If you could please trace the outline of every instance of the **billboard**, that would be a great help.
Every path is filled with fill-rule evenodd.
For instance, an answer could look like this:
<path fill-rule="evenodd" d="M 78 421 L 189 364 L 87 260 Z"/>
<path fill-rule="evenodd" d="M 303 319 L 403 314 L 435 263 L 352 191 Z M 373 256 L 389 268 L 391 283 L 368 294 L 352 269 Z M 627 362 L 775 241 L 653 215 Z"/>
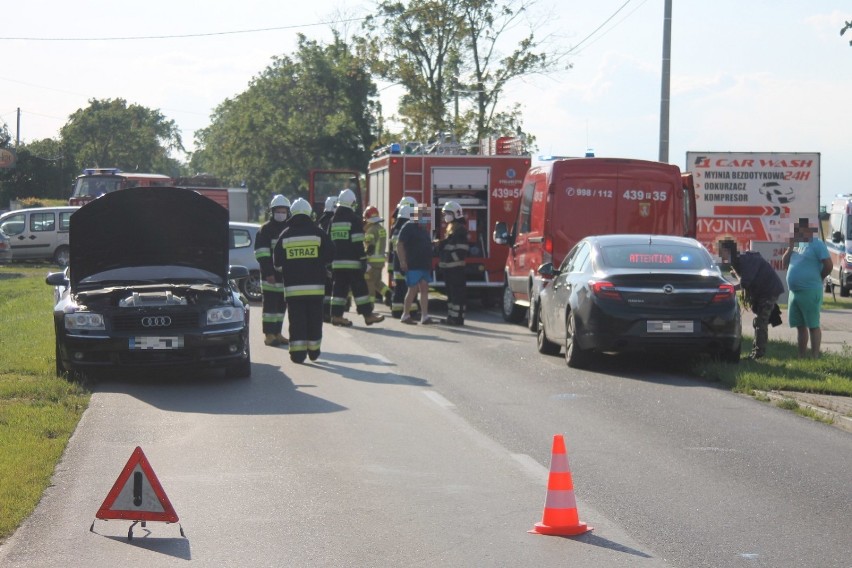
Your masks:
<path fill-rule="evenodd" d="M 16 156 L 13 150 L 9 149 L 0 148 L 0 168 L 14 168 L 16 160 Z"/>
<path fill-rule="evenodd" d="M 786 242 L 790 235 L 792 223 L 800 217 L 807 217 L 813 226 L 818 226 L 820 153 L 739 152 L 691 152 L 686 153 L 686 170 L 693 174 L 696 196 L 697 224 L 697 238 L 715 255 L 719 239 L 730 238 L 736 241 L 740 250 L 750 249 L 752 241 Z"/>

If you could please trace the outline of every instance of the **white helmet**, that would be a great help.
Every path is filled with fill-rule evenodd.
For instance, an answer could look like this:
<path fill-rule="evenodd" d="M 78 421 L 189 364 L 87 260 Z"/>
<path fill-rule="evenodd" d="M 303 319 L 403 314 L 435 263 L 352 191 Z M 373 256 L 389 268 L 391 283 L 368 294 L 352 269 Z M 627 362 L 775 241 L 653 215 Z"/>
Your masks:
<path fill-rule="evenodd" d="M 398 209 L 405 205 L 409 206 L 413 208 L 417 206 L 417 202 L 414 198 L 409 196 L 404 196 L 400 201 L 397 206 Z"/>
<path fill-rule="evenodd" d="M 294 216 L 300 214 L 311 216 L 313 211 L 311 205 L 305 199 L 301 198 L 297 198 L 292 204 L 290 208 L 291 215 Z"/>
<path fill-rule="evenodd" d="M 290 208 L 291 204 L 289 200 L 284 196 L 280 194 L 276 194 L 271 200 L 269 208 L 272 209 L 278 207 L 283 207 Z"/>
<path fill-rule="evenodd" d="M 462 218 L 463 212 L 462 208 L 457 202 L 453 201 L 449 201 L 444 204 L 442 209 L 442 213 L 447 214 L 447 213 L 452 214 L 453 220 L 457 220 Z"/>
<path fill-rule="evenodd" d="M 333 196 L 330 196 L 326 198 L 324 205 L 324 212 L 333 212 L 337 205 L 337 198 Z"/>
<path fill-rule="evenodd" d="M 413 211 L 413 207 L 409 205 L 402 205 L 399 209 L 398 214 L 398 218 L 407 219 L 411 219 Z"/>
<path fill-rule="evenodd" d="M 337 199 L 337 205 L 340 207 L 345 207 L 354 210 L 356 207 L 357 201 L 356 197 L 354 193 L 351 189 L 343 189 L 340 193 Z"/>

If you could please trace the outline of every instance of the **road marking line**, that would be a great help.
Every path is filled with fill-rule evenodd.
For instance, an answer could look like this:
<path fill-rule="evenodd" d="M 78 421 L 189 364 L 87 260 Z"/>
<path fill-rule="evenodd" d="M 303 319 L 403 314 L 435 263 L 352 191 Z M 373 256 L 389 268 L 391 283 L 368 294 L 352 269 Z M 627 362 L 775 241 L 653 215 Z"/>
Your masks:
<path fill-rule="evenodd" d="M 425 396 L 434 402 L 439 406 L 446 409 L 452 409 L 456 406 L 450 401 L 441 395 L 436 392 L 432 391 L 421 391 Z"/>
<path fill-rule="evenodd" d="M 368 356 L 379 361 L 380 362 L 389 365 L 394 364 L 391 360 L 384 356 L 380 354 L 376 353 L 368 353 Z"/>
<path fill-rule="evenodd" d="M 532 480 L 544 485 L 548 478 L 550 470 L 539 463 L 530 456 L 526 454 L 510 454 L 512 458 L 520 465 L 522 469 Z"/>

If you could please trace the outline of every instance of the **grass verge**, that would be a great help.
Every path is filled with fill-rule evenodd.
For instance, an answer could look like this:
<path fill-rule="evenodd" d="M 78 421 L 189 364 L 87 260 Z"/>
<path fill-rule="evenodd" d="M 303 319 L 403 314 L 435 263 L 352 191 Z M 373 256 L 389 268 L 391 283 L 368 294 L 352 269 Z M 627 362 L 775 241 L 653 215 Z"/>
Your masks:
<path fill-rule="evenodd" d="M 52 268 L 47 265 L 0 266 L 0 542 L 10 535 L 32 511 L 49 483 L 55 467 L 89 400 L 89 393 L 80 385 L 55 377 L 54 338 L 52 319 L 52 290 L 44 284 L 44 277 Z"/>
<path fill-rule="evenodd" d="M 824 352 L 819 359 L 798 359 L 797 354 L 797 346 L 790 343 L 769 340 L 766 357 L 756 361 L 744 359 L 737 365 L 731 365 L 705 360 L 694 367 L 693 372 L 703 378 L 720 381 L 728 385 L 736 392 L 751 394 L 756 390 L 763 391 L 791 391 L 844 396 L 852 396 L 852 348 L 847 347 L 840 353 L 832 353 Z M 752 342 L 750 338 L 744 337 L 742 351 L 746 353 L 750 352 Z"/>

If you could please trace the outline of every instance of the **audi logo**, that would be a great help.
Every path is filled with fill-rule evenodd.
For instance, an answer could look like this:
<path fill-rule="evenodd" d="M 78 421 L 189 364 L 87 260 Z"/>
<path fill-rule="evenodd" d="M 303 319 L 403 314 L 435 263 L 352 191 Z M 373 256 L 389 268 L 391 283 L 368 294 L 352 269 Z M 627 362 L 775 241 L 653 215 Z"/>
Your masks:
<path fill-rule="evenodd" d="M 148 316 L 141 319 L 142 326 L 147 328 L 154 327 L 169 327 L 172 323 L 171 317 L 167 316 Z"/>
<path fill-rule="evenodd" d="M 667 284 L 663 286 L 663 292 L 667 294 L 670 294 L 674 292 L 674 288 L 672 284 Z"/>

